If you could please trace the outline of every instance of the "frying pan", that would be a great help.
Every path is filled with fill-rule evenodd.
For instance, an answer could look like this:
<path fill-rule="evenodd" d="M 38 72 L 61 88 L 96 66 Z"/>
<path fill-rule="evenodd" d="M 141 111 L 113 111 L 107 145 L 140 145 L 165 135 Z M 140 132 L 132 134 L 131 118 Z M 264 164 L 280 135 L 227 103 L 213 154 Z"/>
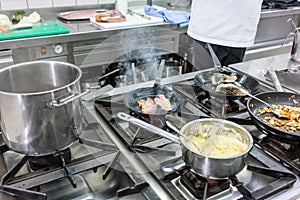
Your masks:
<path fill-rule="evenodd" d="M 124 95 L 123 101 L 127 108 L 135 112 L 136 113 L 145 115 L 140 108 L 137 102 L 137 100 L 144 99 L 145 101 L 147 97 L 149 97 L 153 99 L 159 95 L 159 94 L 163 94 L 170 101 L 172 108 L 173 109 L 168 111 L 158 108 L 157 111 L 153 114 L 148 114 L 151 115 L 164 115 L 172 113 L 177 112 L 183 104 L 183 100 L 181 96 L 180 96 L 174 91 L 169 87 L 165 85 L 154 85 L 156 86 L 152 87 L 139 88 L 131 92 Z"/>
<path fill-rule="evenodd" d="M 185 135 L 185 137 L 178 137 L 170 133 L 150 124 L 143 121 L 139 119 L 133 117 L 125 113 L 120 112 L 118 115 L 119 118 L 133 124 L 159 135 L 172 141 L 181 144 L 182 158 L 188 166 L 189 166 L 197 173 L 207 178 L 222 179 L 230 177 L 235 175 L 239 173 L 245 166 L 245 159 L 252 148 L 253 144 L 253 140 L 251 135 L 246 129 L 239 125 L 235 123 L 226 120 L 213 118 L 201 119 L 194 120 L 189 122 L 183 126 L 180 130 L 181 135 Z M 239 140 L 248 145 L 244 151 L 237 155 L 229 157 L 216 157 L 208 156 L 204 154 L 197 152 L 190 147 L 189 141 L 185 139 L 186 137 L 191 138 L 191 136 L 206 133 L 203 127 L 207 125 L 213 126 L 218 128 L 222 125 L 228 128 L 236 130 Z M 234 137 L 231 131 L 229 136 Z M 199 132 L 200 128 L 203 132 Z"/>
<path fill-rule="evenodd" d="M 247 108 L 250 115 L 256 127 L 266 133 L 276 137 L 283 140 L 288 141 L 295 142 L 295 140 L 299 141 L 300 143 L 300 131 L 298 130 L 294 132 L 290 132 L 286 131 L 283 129 L 278 129 L 274 127 L 271 125 L 269 125 L 263 121 L 264 117 L 268 116 L 272 116 L 275 114 L 269 113 L 271 114 L 267 113 L 262 115 L 258 114 L 258 110 L 263 107 L 267 106 L 254 98 L 250 98 L 247 102 Z M 297 105 L 291 100 L 292 95 L 293 96 L 297 97 L 295 99 L 299 101 L 300 99 L 300 94 L 285 92 L 263 92 L 265 93 L 260 93 L 256 95 L 255 96 L 264 101 L 272 105 L 272 104 L 295 105 L 293 106 Z M 300 106 L 299 103 L 298 106 Z"/>
<path fill-rule="evenodd" d="M 254 94 L 258 92 L 259 88 L 259 82 L 255 79 L 247 75 L 242 73 L 238 73 L 233 71 L 225 70 L 220 71 L 215 69 L 215 70 L 210 71 L 206 71 L 198 73 L 194 78 L 194 81 L 196 85 L 211 95 L 211 96 L 223 98 L 225 94 L 226 95 L 226 99 L 231 100 L 236 100 L 242 98 L 246 96 L 240 95 L 236 95 L 227 93 L 227 94 L 216 92 L 216 86 L 213 85 L 211 79 L 213 77 L 214 73 L 221 73 L 230 76 L 235 76 L 237 77 L 236 84 L 240 87 L 247 90 L 250 94 Z"/>
<path fill-rule="evenodd" d="M 225 70 L 222 66 L 217 56 L 209 43 L 207 43 L 207 47 L 211 55 L 214 64 L 214 68 L 216 68 L 212 71 L 208 71 L 197 74 L 194 78 L 194 81 L 197 86 L 201 88 L 205 91 L 209 93 L 209 95 L 222 98 L 226 97 L 226 99 L 231 100 L 239 99 L 245 97 L 244 95 L 239 95 L 226 93 L 216 92 L 216 86 L 213 85 L 212 82 L 211 78 L 213 77 L 214 73 L 219 73 L 224 74 L 230 76 L 236 76 L 237 80 L 233 83 L 239 87 L 243 87 L 242 88 L 248 91 L 248 93 L 252 94 L 256 93 L 259 89 L 259 83 L 257 80 L 242 73 L 238 73 L 230 70 Z"/>
<path fill-rule="evenodd" d="M 160 63 L 160 64 L 156 70 L 156 76 L 153 87 L 149 87 L 141 88 L 135 90 L 126 95 L 124 95 L 124 104 L 131 110 L 137 113 L 145 115 L 138 105 L 137 100 L 142 100 L 140 99 L 146 100 L 149 96 L 152 100 L 153 99 L 161 94 L 164 95 L 166 99 L 169 99 L 172 109 L 168 111 L 163 109 L 161 109 L 158 105 L 156 112 L 153 114 L 147 114 L 150 115 L 164 115 L 178 111 L 178 110 L 182 105 L 182 98 L 178 98 L 180 97 L 172 90 L 172 88 L 166 85 L 161 85 L 161 77 L 163 69 L 165 65 L 165 61 L 163 58 Z"/>

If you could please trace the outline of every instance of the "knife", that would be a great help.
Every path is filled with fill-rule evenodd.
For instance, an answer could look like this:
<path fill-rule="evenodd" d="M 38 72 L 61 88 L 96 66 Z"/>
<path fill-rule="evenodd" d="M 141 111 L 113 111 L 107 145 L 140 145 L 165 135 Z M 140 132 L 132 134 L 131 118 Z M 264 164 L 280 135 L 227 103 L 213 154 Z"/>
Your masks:
<path fill-rule="evenodd" d="M 151 17 L 147 15 L 139 13 L 129 9 L 128 12 L 130 14 L 135 14 L 142 17 L 143 18 L 149 20 L 151 20 Z"/>

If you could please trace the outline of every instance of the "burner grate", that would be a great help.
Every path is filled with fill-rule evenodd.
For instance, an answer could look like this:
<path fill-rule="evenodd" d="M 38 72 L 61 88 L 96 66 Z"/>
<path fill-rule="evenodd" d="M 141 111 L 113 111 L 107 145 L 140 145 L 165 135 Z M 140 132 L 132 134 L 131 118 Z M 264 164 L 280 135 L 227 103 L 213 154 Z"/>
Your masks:
<path fill-rule="evenodd" d="M 214 187 L 215 181 L 207 180 L 190 173 L 185 173 L 186 177 L 180 177 L 174 172 L 162 171 L 162 167 L 178 160 L 182 161 L 180 157 L 167 158 L 166 154 L 159 152 L 158 147 L 163 149 L 166 145 L 172 145 L 170 141 L 165 142 L 164 138 L 157 137 L 156 139 L 150 141 L 148 138 L 140 138 L 133 144 L 133 137 L 137 130 L 129 130 L 128 123 L 121 120 L 116 116 L 117 112 L 124 112 L 129 113 L 127 108 L 123 105 L 122 99 L 122 95 L 116 95 L 105 101 L 111 101 L 110 105 L 102 103 L 103 99 L 96 101 L 95 106 L 96 112 L 106 119 L 116 134 L 128 147 L 134 151 L 139 152 L 138 157 L 149 169 L 157 179 L 172 196 L 176 199 L 191 199 L 217 196 L 217 198 L 225 196 L 224 199 L 238 199 L 244 196 L 253 196 L 262 199 L 277 193 L 282 190 L 292 185 L 296 181 L 295 177 L 290 174 L 284 174 L 289 178 L 285 180 L 280 175 L 276 175 L 272 172 L 270 176 L 258 172 L 252 169 L 245 169 L 234 179 L 228 179 L 221 183 L 221 186 Z M 167 116 L 167 120 L 169 120 L 180 127 L 180 126 L 191 120 L 208 117 L 220 117 L 220 113 L 211 113 L 212 109 L 206 108 L 205 101 L 209 100 L 204 91 L 194 86 L 194 80 L 190 79 L 179 82 L 173 84 L 173 89 L 181 95 L 184 99 L 184 103 L 179 112 Z M 244 98 L 228 103 L 230 107 L 226 112 L 225 119 L 244 125 L 250 125 L 249 129 L 253 129 L 257 130 L 249 116 L 246 105 L 247 99 Z M 260 144 L 255 143 L 255 147 L 251 150 L 251 156 L 247 156 L 247 162 L 251 164 L 270 168 L 279 167 L 276 169 L 284 169 L 288 171 L 282 164 L 278 162 L 260 148 Z M 149 152 L 149 149 L 135 149 L 134 146 L 139 147 L 152 147 L 151 155 L 143 152 Z M 157 165 L 152 166 L 148 164 L 149 160 L 154 162 L 160 163 L 160 170 L 157 170 Z M 202 189 L 207 186 L 208 189 L 205 193 Z M 224 187 L 225 191 L 219 192 L 219 189 Z M 194 196 L 186 193 L 193 193 L 197 197 Z M 153 150 L 160 153 L 153 154 Z M 137 146 L 138 143 L 146 146 Z M 191 187 L 190 192 L 186 189 Z M 263 85 L 260 91 L 264 90 Z M 213 106 L 216 102 L 211 103 Z M 129 136 L 128 132 L 132 132 Z"/>
<path fill-rule="evenodd" d="M 195 198 L 200 199 L 205 199 L 221 192 L 230 188 L 230 181 L 227 179 L 219 180 L 207 179 L 200 176 L 192 172 L 189 167 L 184 166 L 176 171 L 180 176 L 180 182 Z"/>
<path fill-rule="evenodd" d="M 276 156 L 280 161 L 281 162 L 290 168 L 290 170 L 294 172 L 295 174 L 300 175 L 300 144 L 297 142 L 296 144 L 286 143 L 283 141 L 278 141 L 278 140 L 268 136 L 261 141 L 260 140 L 260 144 L 264 150 L 271 153 L 271 154 Z"/>
<path fill-rule="evenodd" d="M 58 154 L 54 155 L 50 154 L 52 155 L 40 156 L 32 156 L 28 157 L 29 164 L 31 169 L 35 171 L 39 169 L 42 169 L 48 167 L 62 164 L 60 157 Z M 70 148 L 68 148 L 60 152 L 60 155 L 61 153 L 65 161 L 68 162 L 71 160 L 71 153 Z"/>

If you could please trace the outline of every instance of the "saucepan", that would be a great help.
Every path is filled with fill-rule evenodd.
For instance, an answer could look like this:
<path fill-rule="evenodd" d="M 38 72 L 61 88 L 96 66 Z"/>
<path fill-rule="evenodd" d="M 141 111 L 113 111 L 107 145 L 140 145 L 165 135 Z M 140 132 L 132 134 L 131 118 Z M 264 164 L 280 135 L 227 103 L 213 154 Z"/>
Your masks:
<path fill-rule="evenodd" d="M 226 120 L 214 118 L 199 119 L 191 121 L 184 125 L 180 130 L 180 137 L 176 136 L 157 127 L 124 113 L 120 112 L 117 116 L 121 119 L 141 127 L 170 140 L 177 143 L 181 144 L 182 158 L 186 164 L 190 166 L 195 172 L 207 178 L 222 179 L 237 175 L 245 166 L 245 159 L 247 156 L 253 145 L 253 140 L 251 134 L 243 127 L 235 123 Z M 212 131 L 217 131 L 217 133 L 212 134 Z M 221 150 L 219 153 L 217 149 Z"/>

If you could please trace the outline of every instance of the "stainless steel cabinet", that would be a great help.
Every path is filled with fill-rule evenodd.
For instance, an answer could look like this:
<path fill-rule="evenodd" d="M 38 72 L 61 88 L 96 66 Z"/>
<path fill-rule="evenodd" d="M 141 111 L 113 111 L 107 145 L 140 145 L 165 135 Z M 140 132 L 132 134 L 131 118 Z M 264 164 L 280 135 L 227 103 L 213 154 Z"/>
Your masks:
<path fill-rule="evenodd" d="M 12 51 L 10 50 L 2 50 L 4 51 L 0 51 L 0 69 L 13 64 Z"/>
<path fill-rule="evenodd" d="M 144 56 L 148 53 L 147 50 L 156 49 L 161 50 L 161 52 L 178 52 L 179 38 L 179 33 L 174 31 L 160 28 L 142 28 L 140 29 L 132 29 L 113 35 L 108 38 L 86 41 L 77 42 L 73 44 L 74 64 L 83 68 L 106 64 L 122 60 L 122 56 L 126 55 L 127 59 L 131 51 L 146 49 L 144 50 Z M 153 55 L 152 51 L 150 55 Z"/>

